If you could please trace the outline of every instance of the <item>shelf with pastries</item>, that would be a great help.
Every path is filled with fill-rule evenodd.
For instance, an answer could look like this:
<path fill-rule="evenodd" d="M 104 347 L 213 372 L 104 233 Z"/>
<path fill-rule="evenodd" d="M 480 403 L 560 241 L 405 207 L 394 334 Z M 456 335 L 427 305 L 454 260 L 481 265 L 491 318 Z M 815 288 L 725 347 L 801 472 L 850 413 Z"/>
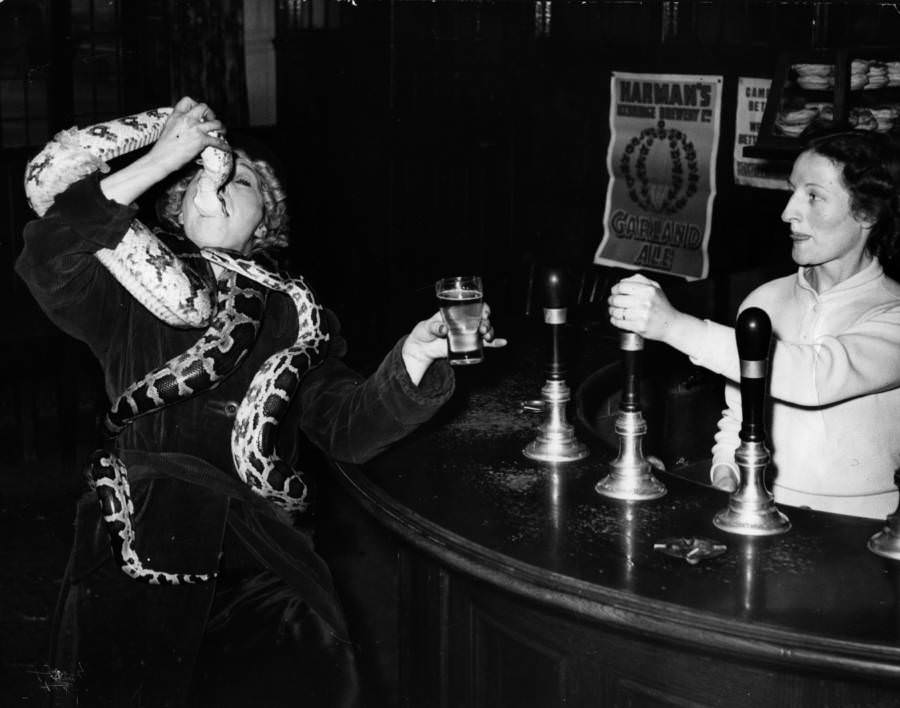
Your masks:
<path fill-rule="evenodd" d="M 900 47 L 889 48 L 860 48 L 852 50 L 850 56 L 849 75 L 848 122 L 850 128 L 873 130 L 879 132 L 894 132 L 900 130 Z"/>
<path fill-rule="evenodd" d="M 857 47 L 799 52 L 783 52 L 779 57 L 756 144 L 744 148 L 744 156 L 781 160 L 791 160 L 802 151 L 807 136 L 824 131 L 857 129 L 900 133 L 900 46 L 887 47 Z"/>
<path fill-rule="evenodd" d="M 744 156 L 791 161 L 803 150 L 804 138 L 812 132 L 827 129 L 848 127 L 847 87 L 848 83 L 848 49 L 782 52 L 778 58 L 766 106 L 755 145 L 744 147 Z"/>

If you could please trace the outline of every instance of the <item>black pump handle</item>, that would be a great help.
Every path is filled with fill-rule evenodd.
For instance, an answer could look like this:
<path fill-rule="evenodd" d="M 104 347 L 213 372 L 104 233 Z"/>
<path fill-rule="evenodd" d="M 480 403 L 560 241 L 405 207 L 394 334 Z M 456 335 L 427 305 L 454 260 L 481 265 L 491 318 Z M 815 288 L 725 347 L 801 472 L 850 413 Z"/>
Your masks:
<path fill-rule="evenodd" d="M 758 307 L 750 307 L 739 314 L 736 325 L 736 340 L 740 361 L 742 408 L 743 419 L 740 434 L 741 440 L 749 442 L 763 442 L 765 437 L 764 420 L 764 410 L 766 391 L 766 381 L 772 333 L 771 321 L 766 312 Z"/>
<path fill-rule="evenodd" d="M 544 294 L 543 307 L 546 309 L 561 309 L 568 307 L 569 291 L 569 280 L 566 276 L 564 269 L 556 267 L 549 267 L 544 270 Z"/>
<path fill-rule="evenodd" d="M 544 295 L 543 308 L 544 322 L 550 325 L 550 359 L 547 365 L 547 375 L 550 380 L 564 380 L 566 372 L 566 346 L 561 326 L 567 323 L 567 308 L 569 293 L 569 281 L 563 268 L 549 267 L 544 269 Z"/>

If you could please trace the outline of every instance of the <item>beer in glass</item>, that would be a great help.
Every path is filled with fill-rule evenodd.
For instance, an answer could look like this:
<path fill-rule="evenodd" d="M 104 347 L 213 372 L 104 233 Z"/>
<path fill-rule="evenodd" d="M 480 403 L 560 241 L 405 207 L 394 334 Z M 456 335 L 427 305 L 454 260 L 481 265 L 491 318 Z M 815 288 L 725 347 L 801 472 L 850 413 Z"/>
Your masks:
<path fill-rule="evenodd" d="M 434 286 L 444 321 L 448 328 L 448 362 L 453 365 L 465 365 L 478 363 L 483 360 L 482 338 L 480 328 L 483 312 L 483 291 L 481 278 L 477 276 L 459 276 L 439 279 Z"/>

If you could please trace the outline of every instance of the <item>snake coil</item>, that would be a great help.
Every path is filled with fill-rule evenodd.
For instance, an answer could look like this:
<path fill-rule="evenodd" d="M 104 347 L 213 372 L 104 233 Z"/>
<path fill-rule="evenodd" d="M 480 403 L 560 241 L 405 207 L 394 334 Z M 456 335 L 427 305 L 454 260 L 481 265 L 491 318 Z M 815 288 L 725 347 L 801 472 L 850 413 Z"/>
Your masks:
<path fill-rule="evenodd" d="M 207 327 L 204 333 L 191 348 L 146 374 L 115 397 L 103 424 L 110 444 L 92 455 L 87 466 L 89 483 L 95 489 L 115 560 L 126 575 L 143 582 L 173 585 L 208 581 L 216 576 L 215 570 L 200 574 L 156 570 L 141 561 L 135 546 L 134 512 L 126 467 L 115 451 L 114 440 L 132 421 L 216 387 L 241 364 L 257 338 L 269 289 L 286 294 L 295 306 L 299 330 L 293 345 L 270 356 L 255 375 L 238 410 L 231 436 L 232 457 L 238 476 L 253 492 L 291 513 L 301 513 L 308 507 L 307 488 L 300 473 L 278 457 L 275 448 L 279 422 L 305 373 L 322 361 L 329 336 L 322 328 L 321 307 L 302 278 L 275 273 L 257 262 L 223 250 L 202 249 L 201 256 L 225 269 L 213 286 L 174 253 L 136 218 L 116 248 L 97 251 L 97 259 L 134 297 L 160 320 L 174 327 Z M 159 136 L 172 108 L 159 108 L 116 120 L 59 133 L 26 167 L 25 191 L 32 208 L 41 217 L 68 186 L 96 171 L 108 172 L 106 161 L 153 143 Z M 224 207 L 217 193 L 227 181 L 233 166 L 230 152 L 208 146 L 201 155 L 203 170 L 198 185 L 197 208 L 206 215 Z"/>

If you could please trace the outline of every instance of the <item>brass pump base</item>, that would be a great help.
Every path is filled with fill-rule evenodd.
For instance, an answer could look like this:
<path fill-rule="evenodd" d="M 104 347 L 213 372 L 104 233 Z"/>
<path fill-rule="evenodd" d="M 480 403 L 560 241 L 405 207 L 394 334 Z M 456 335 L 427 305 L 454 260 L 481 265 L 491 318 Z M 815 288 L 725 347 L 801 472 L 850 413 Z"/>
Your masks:
<path fill-rule="evenodd" d="M 741 483 L 738 489 L 730 496 L 727 508 L 717 513 L 713 520 L 714 525 L 725 532 L 749 536 L 766 536 L 786 533 L 792 526 L 787 516 L 776 508 L 773 495 L 765 489 L 763 475 L 768 464 L 770 456 L 764 444 L 760 442 L 741 442 L 735 453 L 735 460 L 741 472 Z"/>
<path fill-rule="evenodd" d="M 891 559 L 900 560 L 900 509 L 887 516 L 885 528 L 871 537 L 866 545 L 870 551 L 880 556 Z"/>
<path fill-rule="evenodd" d="M 547 462 L 567 462 L 576 461 L 588 456 L 589 450 L 586 445 L 577 440 L 574 434 L 574 427 L 566 421 L 565 410 L 570 398 L 570 391 L 564 381 L 547 380 L 542 388 L 542 397 L 546 421 L 539 427 L 537 437 L 523 449 L 524 456 L 530 459 Z"/>
<path fill-rule="evenodd" d="M 610 473 L 595 485 L 595 492 L 606 497 L 631 501 L 644 501 L 660 498 L 667 493 L 666 486 L 653 475 L 651 464 L 644 457 L 642 451 L 642 439 L 648 428 L 640 411 L 620 411 L 615 424 L 615 430 L 619 438 L 619 455 L 610 465 Z"/>

